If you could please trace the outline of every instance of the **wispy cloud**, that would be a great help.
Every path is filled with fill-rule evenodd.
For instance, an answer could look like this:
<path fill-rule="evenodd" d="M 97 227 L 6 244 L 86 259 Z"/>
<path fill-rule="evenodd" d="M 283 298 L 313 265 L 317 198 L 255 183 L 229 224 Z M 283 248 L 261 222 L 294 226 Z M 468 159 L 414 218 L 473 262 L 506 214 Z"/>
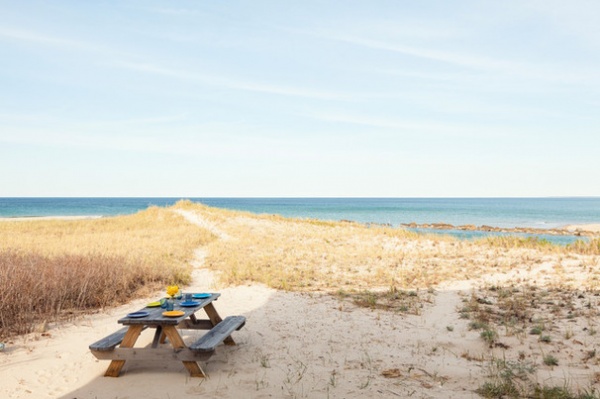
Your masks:
<path fill-rule="evenodd" d="M 508 137 L 512 128 L 497 125 L 493 126 L 485 125 L 481 125 L 474 123 L 465 123 L 461 124 L 444 122 L 437 123 L 407 120 L 388 117 L 378 117 L 366 115 L 338 113 L 314 113 L 308 116 L 318 120 L 378 128 L 383 129 L 388 129 L 397 133 L 402 133 L 410 135 L 421 134 L 433 137 L 471 137 L 480 139 L 484 136 L 489 137 Z"/>
<path fill-rule="evenodd" d="M 75 40 L 45 33 L 34 30 L 26 30 L 0 27 L 0 42 L 4 40 L 16 42 L 18 45 L 27 44 L 43 48 L 50 48 L 69 53 L 73 53 L 76 56 L 85 57 L 85 59 L 98 64 L 105 63 L 111 59 L 126 59 L 134 56 L 131 50 L 127 51 L 120 49 L 118 45 L 109 45 L 98 42 L 82 40 Z"/>
<path fill-rule="evenodd" d="M 102 121 L 89 123 L 90 126 L 119 128 L 125 125 L 144 127 L 149 125 L 153 126 L 155 125 L 168 124 L 187 121 L 188 115 L 184 113 L 180 113 L 182 114 L 157 116 L 141 118 L 134 118 L 115 120 Z"/>
<path fill-rule="evenodd" d="M 174 128 L 166 126 L 161 128 L 155 126 L 148 131 L 136 131 L 133 135 L 127 125 L 112 129 L 108 135 L 101 123 L 91 127 L 70 127 L 57 130 L 42 128 L 9 127 L 0 132 L 0 144 L 6 145 L 13 144 L 78 151 L 92 154 L 101 151 L 114 153 L 150 155 L 159 154 L 186 157 L 205 163 L 227 160 L 231 163 L 238 163 L 244 160 L 253 160 L 261 162 L 279 160 L 287 162 L 293 159 L 303 161 L 320 156 L 325 160 L 333 156 L 346 158 L 349 154 L 339 149 L 329 150 L 322 149 L 323 139 L 319 138 L 306 139 L 294 138 L 291 142 L 282 138 L 259 134 L 241 135 L 231 132 L 233 126 L 218 126 L 213 128 L 209 125 L 195 128 L 191 126 L 177 130 L 176 134 L 172 133 Z"/>
<path fill-rule="evenodd" d="M 324 100 L 334 100 L 350 101 L 355 98 L 349 93 L 322 90 L 311 88 L 277 84 L 266 82 L 260 82 L 205 73 L 193 72 L 187 70 L 170 68 L 146 62 L 130 62 L 131 54 L 121 52 L 117 49 L 80 41 L 61 38 L 32 31 L 4 28 L 0 28 L 0 38 L 23 42 L 28 42 L 40 45 L 64 49 L 92 51 L 99 55 L 98 62 L 114 67 L 152 74 L 193 81 L 207 85 L 225 87 L 230 89 L 286 96 L 308 98 Z M 109 54 L 109 61 L 106 61 Z"/>
<path fill-rule="evenodd" d="M 108 50 L 105 48 L 82 41 L 67 39 L 34 31 L 9 28 L 3 27 L 5 28 L 0 28 L 0 39 L 22 42 L 26 42 L 39 45 L 52 47 L 56 48 L 80 50 L 93 51 Z"/>
<path fill-rule="evenodd" d="M 159 14 L 164 15 L 181 17 L 179 16 L 195 16 L 201 13 L 199 10 L 190 8 L 182 8 L 160 7 L 145 7 L 130 7 L 136 9 Z"/>
<path fill-rule="evenodd" d="M 184 70 L 168 68 L 151 64 L 143 63 L 120 62 L 113 64 L 117 67 L 152 74 L 166 76 L 181 79 L 194 81 L 201 84 L 225 87 L 230 89 L 248 91 L 287 96 L 311 98 L 325 100 L 351 100 L 354 98 L 348 93 L 325 91 L 321 90 L 260 82 L 248 81 L 211 74 L 206 74 Z"/>
<path fill-rule="evenodd" d="M 600 83 L 600 72 L 595 68 L 586 69 L 579 67 L 574 70 L 565 65 L 559 65 L 541 62 L 535 63 L 511 60 L 506 58 L 490 57 L 483 55 L 470 54 L 462 52 L 440 50 L 423 46 L 418 47 L 387 40 L 380 40 L 363 37 L 351 36 L 329 32 L 318 32 L 317 35 L 323 38 L 331 40 L 368 48 L 392 52 L 472 70 L 490 73 L 498 73 L 508 76 L 529 79 L 551 81 L 555 83 Z"/>
<path fill-rule="evenodd" d="M 94 130 L 83 131 L 79 129 L 66 128 L 56 131 L 40 128 L 10 127 L 0 134 L 0 142 L 7 143 L 49 147 L 54 148 L 71 148 L 85 150 L 97 150 L 120 151 L 134 153 L 145 153 L 208 156 L 215 154 L 220 154 L 224 156 L 243 156 L 245 150 L 243 140 L 233 143 L 226 140 L 200 140 L 178 136 L 163 134 L 153 136 L 145 135 L 128 135 L 120 133 L 99 134 Z M 212 134 L 214 138 L 221 137 L 217 134 Z"/>
<path fill-rule="evenodd" d="M 383 41 L 371 39 L 337 35 L 329 35 L 328 38 L 333 40 L 370 48 L 394 52 L 463 67 L 477 69 L 512 71 L 523 69 L 523 66 L 516 63 L 500 59 L 481 56 L 477 56 L 455 52 L 451 52 L 421 47 L 416 47 Z"/>
<path fill-rule="evenodd" d="M 71 47 L 78 47 L 82 45 L 82 42 L 45 35 L 30 31 L 7 28 L 0 28 L 0 37 L 13 40 L 31 42 L 54 46 Z"/>

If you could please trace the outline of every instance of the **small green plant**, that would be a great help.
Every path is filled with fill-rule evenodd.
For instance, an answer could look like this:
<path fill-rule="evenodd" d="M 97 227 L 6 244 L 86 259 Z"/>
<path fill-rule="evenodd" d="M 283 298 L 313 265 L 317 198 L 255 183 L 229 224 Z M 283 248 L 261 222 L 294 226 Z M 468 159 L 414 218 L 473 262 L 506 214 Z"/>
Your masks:
<path fill-rule="evenodd" d="M 551 341 L 551 337 L 548 335 L 541 335 L 539 339 L 542 342 L 546 343 L 550 343 Z"/>
<path fill-rule="evenodd" d="M 538 325 L 531 328 L 529 333 L 532 335 L 541 335 L 544 329 L 543 328 L 543 327 Z"/>
<path fill-rule="evenodd" d="M 336 380 L 337 375 L 337 371 L 334 369 L 331 373 L 329 381 L 329 385 L 333 387 L 335 387 L 337 382 L 337 378 Z"/>
<path fill-rule="evenodd" d="M 261 355 L 260 361 L 261 367 L 266 368 L 270 368 L 270 364 L 268 356 L 264 355 L 262 357 Z"/>
<path fill-rule="evenodd" d="M 488 329 L 488 325 L 486 323 L 479 321 L 473 321 L 468 324 L 469 330 L 475 330 Z"/>
<path fill-rule="evenodd" d="M 545 355 L 543 359 L 543 363 L 548 366 L 557 366 L 558 364 L 558 359 L 552 355 L 550 354 L 546 355 Z"/>
<path fill-rule="evenodd" d="M 516 398 L 520 397 L 520 391 L 516 385 L 510 380 L 505 380 L 501 380 L 493 381 L 489 381 L 485 382 L 482 386 L 474 391 L 485 398 Z"/>
<path fill-rule="evenodd" d="M 561 386 L 555 386 L 551 387 L 547 386 L 536 386 L 533 391 L 530 397 L 536 399 L 596 399 L 599 397 L 592 392 L 590 393 L 585 392 L 577 394 L 572 393 L 567 387 Z"/>
<path fill-rule="evenodd" d="M 532 380 L 531 376 L 536 370 L 535 365 L 527 362 L 520 361 L 516 362 L 503 359 L 493 359 L 490 363 L 487 379 L 475 392 L 485 398 L 497 399 L 510 398 L 549 399 L 600 399 L 595 389 L 581 391 L 576 393 L 572 392 L 566 384 L 563 386 L 547 386 L 536 383 Z"/>
<path fill-rule="evenodd" d="M 447 326 L 446 327 L 447 331 L 451 332 L 454 331 L 454 326 L 450 325 L 449 325 Z"/>
<path fill-rule="evenodd" d="M 497 332 L 491 329 L 486 329 L 480 333 L 481 338 L 487 343 L 491 345 L 492 344 L 496 341 L 497 337 Z"/>

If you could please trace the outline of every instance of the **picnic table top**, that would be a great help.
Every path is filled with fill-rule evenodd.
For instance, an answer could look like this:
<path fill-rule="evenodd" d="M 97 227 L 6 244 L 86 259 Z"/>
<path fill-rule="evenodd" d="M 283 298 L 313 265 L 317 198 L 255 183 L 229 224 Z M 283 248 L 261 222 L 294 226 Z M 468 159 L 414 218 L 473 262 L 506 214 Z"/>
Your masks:
<path fill-rule="evenodd" d="M 193 299 L 193 301 L 198 302 L 198 305 L 189 307 L 185 307 L 180 305 L 183 300 L 174 300 L 174 310 L 180 311 L 184 312 L 181 316 L 173 317 L 164 316 L 163 314 L 166 310 L 160 307 L 145 307 L 137 312 L 146 312 L 149 314 L 144 317 L 129 317 L 128 315 L 119 319 L 118 323 L 125 325 L 144 325 L 148 326 L 171 325 L 177 325 L 187 318 L 193 315 L 194 313 L 208 305 L 219 298 L 220 293 L 211 293 L 210 297 L 199 299 Z"/>

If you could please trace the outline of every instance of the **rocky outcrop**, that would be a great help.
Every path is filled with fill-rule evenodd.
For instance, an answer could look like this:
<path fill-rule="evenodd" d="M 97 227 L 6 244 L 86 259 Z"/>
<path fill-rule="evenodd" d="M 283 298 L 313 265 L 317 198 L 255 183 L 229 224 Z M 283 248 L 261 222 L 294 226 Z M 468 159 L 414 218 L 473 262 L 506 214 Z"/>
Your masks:
<path fill-rule="evenodd" d="M 489 226 L 488 225 L 476 226 L 471 224 L 455 226 L 451 224 L 443 223 L 421 224 L 413 222 L 402 224 L 402 226 L 409 228 L 437 229 L 438 230 L 452 230 L 475 231 L 493 232 L 512 233 L 540 234 L 557 235 L 593 236 L 597 236 L 599 235 L 592 232 L 578 230 L 570 230 L 557 228 L 549 229 L 542 229 L 526 227 L 504 228 Z"/>

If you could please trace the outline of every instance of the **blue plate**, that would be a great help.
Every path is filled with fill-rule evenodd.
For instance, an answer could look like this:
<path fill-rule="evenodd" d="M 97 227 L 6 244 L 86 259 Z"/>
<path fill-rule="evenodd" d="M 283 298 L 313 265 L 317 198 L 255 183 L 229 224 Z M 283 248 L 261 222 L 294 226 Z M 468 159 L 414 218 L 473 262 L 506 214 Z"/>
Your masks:
<path fill-rule="evenodd" d="M 180 306 L 185 307 L 192 307 L 197 306 L 201 303 L 196 301 L 192 301 L 186 302 L 185 301 L 180 303 Z"/>
<path fill-rule="evenodd" d="M 191 296 L 195 299 L 201 299 L 208 298 L 212 295 L 209 293 L 197 293 L 199 294 L 194 294 Z"/>
<path fill-rule="evenodd" d="M 140 311 L 132 313 L 131 313 L 127 315 L 127 317 L 132 318 L 140 318 L 145 317 L 149 315 L 149 313 L 144 311 Z"/>

